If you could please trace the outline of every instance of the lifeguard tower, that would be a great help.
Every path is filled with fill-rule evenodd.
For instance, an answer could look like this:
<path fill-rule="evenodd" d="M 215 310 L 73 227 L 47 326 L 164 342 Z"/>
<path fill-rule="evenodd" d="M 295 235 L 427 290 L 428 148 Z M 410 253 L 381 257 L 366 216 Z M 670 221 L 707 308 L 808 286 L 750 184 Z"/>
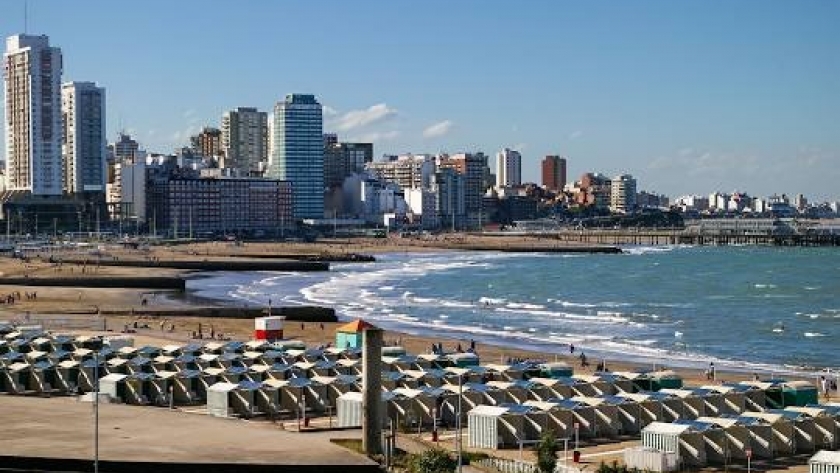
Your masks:
<path fill-rule="evenodd" d="M 255 322 L 254 339 L 271 342 L 283 339 L 283 323 L 286 317 L 282 316 L 267 316 L 265 317 L 254 318 Z"/>

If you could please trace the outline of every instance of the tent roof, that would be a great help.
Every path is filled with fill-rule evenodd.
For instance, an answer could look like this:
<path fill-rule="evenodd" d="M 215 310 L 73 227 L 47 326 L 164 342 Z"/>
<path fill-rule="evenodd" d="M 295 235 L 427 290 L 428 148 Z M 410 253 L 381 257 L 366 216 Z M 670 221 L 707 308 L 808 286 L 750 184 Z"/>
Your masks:
<path fill-rule="evenodd" d="M 207 388 L 208 391 L 221 392 L 229 392 L 234 390 L 238 388 L 238 384 L 223 382 L 218 382 Z"/>
<path fill-rule="evenodd" d="M 691 429 L 691 425 L 686 424 L 682 424 L 658 422 L 652 422 L 642 430 L 647 432 L 670 435 L 678 435 L 688 431 Z"/>
<path fill-rule="evenodd" d="M 494 406 L 484 405 L 479 405 L 468 412 L 470 416 L 476 415 L 485 416 L 499 417 L 508 412 L 508 408 Z"/>
<path fill-rule="evenodd" d="M 840 451 L 832 451 L 822 450 L 809 459 L 809 463 L 822 463 L 827 464 L 840 465 Z"/>
<path fill-rule="evenodd" d="M 357 333 L 362 332 L 368 329 L 375 328 L 375 326 L 361 319 L 357 319 L 337 328 L 336 331 L 343 333 Z"/>

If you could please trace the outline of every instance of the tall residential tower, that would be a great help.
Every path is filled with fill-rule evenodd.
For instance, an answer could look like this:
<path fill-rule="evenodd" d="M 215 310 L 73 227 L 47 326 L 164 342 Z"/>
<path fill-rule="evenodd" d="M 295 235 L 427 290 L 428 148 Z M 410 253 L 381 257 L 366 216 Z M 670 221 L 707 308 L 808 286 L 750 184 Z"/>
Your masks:
<path fill-rule="evenodd" d="M 224 113 L 222 120 L 222 146 L 225 158 L 224 167 L 240 169 L 245 174 L 259 169 L 261 163 L 265 163 L 268 159 L 268 113 L 259 111 L 255 108 L 241 107 Z"/>
<path fill-rule="evenodd" d="M 567 163 L 566 158 L 554 155 L 549 155 L 544 158 L 541 164 L 542 178 L 542 183 L 548 190 L 555 191 L 562 191 L 566 184 L 567 180 Z"/>
<path fill-rule="evenodd" d="M 7 38 L 4 60 L 5 120 L 7 153 L 6 168 L 7 190 L 29 191 L 36 195 L 61 195 L 63 191 L 63 178 L 61 148 L 62 139 L 61 98 L 62 53 L 59 48 L 50 46 L 48 36 L 18 35 Z"/>
<path fill-rule="evenodd" d="M 106 180 L 106 136 L 105 89 L 90 82 L 67 82 L 61 87 L 63 129 L 62 150 L 64 174 L 64 188 L 66 192 L 74 194 L 91 193 L 104 193 Z"/>
<path fill-rule="evenodd" d="M 497 182 L 497 188 L 508 187 L 512 187 L 521 185 L 521 170 L 522 162 L 520 153 L 514 150 L 505 148 L 497 154 L 497 170 L 496 174 Z"/>
<path fill-rule="evenodd" d="M 313 94 L 288 94 L 285 100 L 277 103 L 274 110 L 273 125 L 273 146 L 270 165 L 268 171 L 268 178 L 291 181 L 293 198 L 293 214 L 296 219 L 324 219 L 324 145 L 322 107 Z"/>

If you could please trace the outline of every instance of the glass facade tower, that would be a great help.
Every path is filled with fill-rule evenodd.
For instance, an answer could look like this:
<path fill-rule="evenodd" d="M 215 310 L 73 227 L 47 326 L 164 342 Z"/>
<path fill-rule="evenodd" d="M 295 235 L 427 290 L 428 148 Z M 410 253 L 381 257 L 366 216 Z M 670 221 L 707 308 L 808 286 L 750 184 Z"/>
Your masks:
<path fill-rule="evenodd" d="M 322 106 L 313 95 L 303 94 L 288 94 L 284 101 L 277 103 L 274 110 L 273 135 L 273 146 L 268 174 L 270 178 L 288 181 L 292 183 L 293 213 L 295 219 L 324 219 L 324 152 Z"/>

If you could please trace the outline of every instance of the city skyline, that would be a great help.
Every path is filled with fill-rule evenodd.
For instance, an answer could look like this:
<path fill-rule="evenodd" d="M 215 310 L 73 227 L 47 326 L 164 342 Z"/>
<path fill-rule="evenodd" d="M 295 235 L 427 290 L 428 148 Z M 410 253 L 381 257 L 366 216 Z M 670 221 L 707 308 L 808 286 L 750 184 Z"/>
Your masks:
<path fill-rule="evenodd" d="M 108 88 L 108 139 L 113 140 L 120 128 L 129 131 L 148 150 L 169 152 L 206 126 L 219 126 L 223 112 L 240 106 L 268 110 L 288 92 L 314 93 L 325 106 L 324 129 L 350 141 L 374 141 L 377 157 L 385 153 L 483 151 L 490 155 L 507 146 L 522 152 L 523 181 L 539 182 L 539 163 L 546 154 L 568 156 L 570 181 L 589 170 L 633 174 L 645 189 L 672 195 L 742 190 L 758 195 L 807 193 L 813 200 L 837 200 L 836 182 L 840 175 L 840 83 L 839 35 L 833 28 L 840 6 L 829 1 L 795 5 L 778 2 L 741 2 L 723 7 L 694 1 L 677 5 L 665 2 L 609 3 L 609 8 L 574 4 L 494 5 L 487 9 L 476 3 L 429 6 L 331 3 L 330 15 L 316 14 L 316 7 L 292 4 L 249 5 L 247 10 L 218 3 L 195 16 L 195 2 L 171 3 L 153 1 L 126 7 L 121 12 L 139 32 L 179 28 L 177 43 L 166 34 L 123 35 L 118 21 L 101 21 L 111 11 L 105 1 L 91 1 L 69 5 L 30 0 L 28 33 L 47 35 L 64 53 L 64 81 L 94 80 Z M 0 29 L 4 37 L 23 32 L 23 2 L 9 1 L 0 6 Z M 317 30 L 306 30 L 305 22 L 287 22 L 273 35 L 265 33 L 275 27 L 270 20 L 283 17 L 318 18 Z M 214 33 L 220 19 L 226 19 L 236 35 Z M 72 25 L 63 20 L 82 4 L 91 14 L 73 16 Z M 224 68 L 225 55 L 240 58 L 235 67 Z M 459 25 L 467 25 L 472 34 L 452 34 Z M 266 51 L 277 51 L 276 61 L 264 60 Z M 132 67 L 114 67 L 120 57 Z"/>

